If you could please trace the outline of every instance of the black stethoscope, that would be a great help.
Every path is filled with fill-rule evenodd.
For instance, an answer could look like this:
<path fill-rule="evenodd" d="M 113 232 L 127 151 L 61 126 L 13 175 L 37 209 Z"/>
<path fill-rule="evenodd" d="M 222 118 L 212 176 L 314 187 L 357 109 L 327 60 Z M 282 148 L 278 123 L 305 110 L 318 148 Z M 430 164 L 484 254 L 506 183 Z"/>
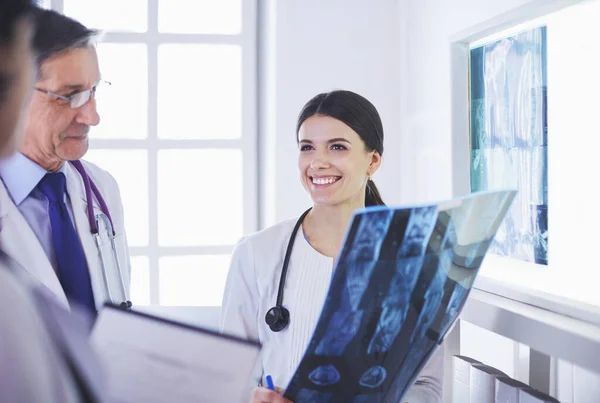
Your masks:
<path fill-rule="evenodd" d="M 286 328 L 290 322 L 290 311 L 282 306 L 283 298 L 283 294 L 289 262 L 295 239 L 300 226 L 306 216 L 311 211 L 311 207 L 300 216 L 295 225 L 288 243 L 281 274 L 277 296 L 276 305 L 267 311 L 265 318 L 266 323 L 273 332 L 279 332 Z"/>

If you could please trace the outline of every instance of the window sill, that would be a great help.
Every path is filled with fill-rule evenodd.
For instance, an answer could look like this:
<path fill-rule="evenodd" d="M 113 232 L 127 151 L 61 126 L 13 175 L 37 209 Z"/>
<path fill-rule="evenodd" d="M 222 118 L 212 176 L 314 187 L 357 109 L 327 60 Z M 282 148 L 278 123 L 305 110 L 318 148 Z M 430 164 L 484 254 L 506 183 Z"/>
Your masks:
<path fill-rule="evenodd" d="M 468 322 L 528 346 L 533 349 L 553 357 L 559 358 L 600 374 L 600 326 L 572 316 L 555 312 L 526 303 L 520 302 L 479 289 L 474 288 L 469 297 L 460 318 Z M 562 309 L 571 308 L 563 304 Z"/>

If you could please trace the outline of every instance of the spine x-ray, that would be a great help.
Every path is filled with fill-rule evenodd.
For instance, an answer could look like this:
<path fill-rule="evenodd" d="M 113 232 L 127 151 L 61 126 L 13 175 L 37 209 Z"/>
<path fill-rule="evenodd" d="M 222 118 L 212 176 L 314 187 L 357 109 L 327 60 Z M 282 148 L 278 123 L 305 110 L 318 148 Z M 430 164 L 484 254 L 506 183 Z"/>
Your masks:
<path fill-rule="evenodd" d="M 322 312 L 305 354 L 285 392 L 285 397 L 298 403 L 350 402 L 354 403 L 399 402 L 442 341 L 461 311 L 486 253 L 498 228 L 516 195 L 516 191 L 479 192 L 447 202 L 406 208 L 392 207 L 369 207 L 354 214 L 346 236 Z"/>

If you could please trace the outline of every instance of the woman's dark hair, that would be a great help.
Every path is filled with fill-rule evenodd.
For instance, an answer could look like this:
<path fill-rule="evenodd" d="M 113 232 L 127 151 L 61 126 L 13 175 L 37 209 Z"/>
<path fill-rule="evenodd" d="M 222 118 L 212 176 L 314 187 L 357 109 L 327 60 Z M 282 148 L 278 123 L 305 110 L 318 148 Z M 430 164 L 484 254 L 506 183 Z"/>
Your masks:
<path fill-rule="evenodd" d="M 17 24 L 20 20 L 30 14 L 33 7 L 32 0 L 0 0 L 0 45 L 6 45 L 11 43 L 14 41 L 16 32 L 15 31 Z M 12 78 L 7 73 L 0 71 L 0 102 L 3 102 L 10 83 Z"/>
<path fill-rule="evenodd" d="M 383 143 L 384 136 L 382 123 L 378 112 L 373 104 L 365 98 L 353 92 L 345 90 L 337 90 L 331 92 L 319 94 L 311 99 L 304 107 L 299 115 L 296 128 L 296 136 L 297 142 L 300 128 L 306 119 L 316 115 L 328 116 L 343 122 L 358 134 L 365 144 L 367 151 L 377 151 L 381 156 L 384 150 Z M 365 199 L 365 206 L 385 205 L 374 182 L 369 179 L 367 183 Z"/>

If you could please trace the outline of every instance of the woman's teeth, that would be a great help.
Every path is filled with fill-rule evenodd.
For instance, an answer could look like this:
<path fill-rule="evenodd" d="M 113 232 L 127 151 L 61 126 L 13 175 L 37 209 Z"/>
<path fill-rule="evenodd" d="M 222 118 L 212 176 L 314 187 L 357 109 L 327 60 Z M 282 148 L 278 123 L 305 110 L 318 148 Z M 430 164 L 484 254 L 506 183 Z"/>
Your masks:
<path fill-rule="evenodd" d="M 318 178 L 314 178 L 313 176 L 312 181 L 313 183 L 319 185 L 323 185 L 330 184 L 335 182 L 340 178 L 338 177 L 334 177 Z"/>

